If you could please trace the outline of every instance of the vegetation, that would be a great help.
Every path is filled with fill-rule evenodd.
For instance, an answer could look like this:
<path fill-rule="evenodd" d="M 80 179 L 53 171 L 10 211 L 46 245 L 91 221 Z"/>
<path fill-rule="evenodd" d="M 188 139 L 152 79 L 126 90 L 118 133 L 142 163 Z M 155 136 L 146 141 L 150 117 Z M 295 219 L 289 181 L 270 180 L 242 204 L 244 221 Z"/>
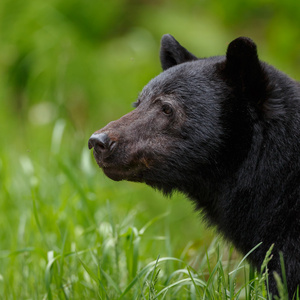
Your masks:
<path fill-rule="evenodd" d="M 224 55 L 228 42 L 240 35 L 251 36 L 257 43 L 261 57 L 299 80 L 300 61 L 299 40 L 300 5 L 298 1 L 242 1 L 234 0 L 202 1 L 188 0 L 183 2 L 162 0 L 146 1 L 114 0 L 110 1 L 56 0 L 43 1 L 35 0 L 0 0 L 0 95 L 1 99 L 0 172 L 0 299 L 259 299 L 269 299 L 263 282 L 267 275 L 266 268 L 255 272 L 230 246 L 223 243 L 211 229 L 206 229 L 191 204 L 180 194 L 168 199 L 144 185 L 125 182 L 116 183 L 106 178 L 97 167 L 87 147 L 88 137 L 97 129 L 126 113 L 144 85 L 160 71 L 158 56 L 160 35 L 170 32 L 198 56 Z M 284 283 L 280 283 L 282 287 L 281 299 L 285 299 Z"/>

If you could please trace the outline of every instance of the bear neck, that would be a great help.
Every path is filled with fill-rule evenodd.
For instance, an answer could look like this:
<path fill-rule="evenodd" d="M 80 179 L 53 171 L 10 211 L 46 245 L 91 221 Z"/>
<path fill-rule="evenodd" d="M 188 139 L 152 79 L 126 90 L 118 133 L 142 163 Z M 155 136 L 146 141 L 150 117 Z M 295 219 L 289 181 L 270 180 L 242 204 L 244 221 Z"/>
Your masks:
<path fill-rule="evenodd" d="M 284 91 L 272 90 L 269 94 L 268 100 L 263 104 L 257 113 L 257 108 L 253 108 L 251 113 L 247 117 L 248 122 L 251 126 L 251 130 L 246 133 L 248 137 L 244 140 L 247 150 L 242 155 L 238 155 L 237 163 L 230 167 L 233 162 L 238 145 L 237 140 L 232 155 L 227 157 L 229 164 L 218 165 L 218 169 L 206 174 L 210 177 L 196 176 L 193 183 L 181 189 L 195 204 L 197 209 L 201 209 L 209 225 L 214 225 L 226 238 L 230 240 L 245 254 L 262 242 L 263 243 L 249 259 L 257 266 L 262 263 L 261 259 L 272 244 L 275 243 L 275 250 L 284 248 L 283 242 L 286 238 L 287 226 L 291 236 L 299 234 L 294 230 L 300 230 L 291 225 L 300 209 L 299 199 L 300 195 L 300 173 L 299 169 L 300 161 L 300 85 L 291 80 L 287 80 Z M 275 238 L 268 232 L 276 232 Z M 279 94 L 278 99 L 274 96 Z M 288 192 L 289 198 L 285 197 Z"/>

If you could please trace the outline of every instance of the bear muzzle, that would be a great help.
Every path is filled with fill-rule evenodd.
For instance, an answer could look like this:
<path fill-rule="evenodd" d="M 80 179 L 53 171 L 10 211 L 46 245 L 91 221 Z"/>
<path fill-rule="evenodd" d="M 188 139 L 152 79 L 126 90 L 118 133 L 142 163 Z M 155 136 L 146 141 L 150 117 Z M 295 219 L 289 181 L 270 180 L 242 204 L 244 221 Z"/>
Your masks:
<path fill-rule="evenodd" d="M 116 142 L 110 139 L 110 137 L 105 133 L 93 133 L 88 142 L 88 145 L 89 149 L 95 148 L 94 149 L 94 154 L 104 159 L 111 155 L 116 145 Z"/>

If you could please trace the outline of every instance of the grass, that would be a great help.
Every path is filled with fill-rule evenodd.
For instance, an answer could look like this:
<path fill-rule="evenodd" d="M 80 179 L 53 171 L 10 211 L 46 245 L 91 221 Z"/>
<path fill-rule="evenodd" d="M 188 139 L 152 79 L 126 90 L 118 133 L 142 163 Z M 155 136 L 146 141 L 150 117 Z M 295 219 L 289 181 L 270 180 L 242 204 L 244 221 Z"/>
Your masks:
<path fill-rule="evenodd" d="M 115 183 L 105 178 L 95 165 L 85 143 L 85 138 L 76 138 L 69 141 L 65 131 L 73 131 L 65 121 L 57 120 L 52 129 L 52 138 L 47 145 L 38 147 L 33 141 L 32 148 L 25 151 L 9 150 L 7 145 L 1 149 L 0 172 L 2 187 L 0 192 L 1 198 L 0 222 L 1 226 L 0 271 L 0 294 L 3 299 L 269 299 L 264 282 L 267 276 L 265 264 L 259 273 L 248 266 L 245 255 L 243 259 L 228 245 L 218 238 L 212 239 L 213 233 L 201 227 L 201 223 L 186 200 L 180 195 L 175 195 L 174 199 L 165 199 L 159 194 L 141 185 L 126 183 Z M 286 295 L 283 291 L 281 299 L 286 299 Z M 76 147 L 82 151 L 72 151 Z"/>
<path fill-rule="evenodd" d="M 227 42 L 241 35 L 249 35 L 257 40 L 262 58 L 298 77 L 298 52 L 294 50 L 299 18 L 294 8 L 292 17 L 285 13 L 291 6 L 281 1 L 274 13 L 252 2 L 226 1 L 220 6 L 212 2 L 204 6 L 189 0 L 187 7 L 179 1 L 171 5 L 167 2 L 138 5 L 120 1 L 117 6 L 114 1 L 98 2 L 87 6 L 83 1 L 68 2 L 64 1 L 45 2 L 31 0 L 27 3 L 4 0 L 0 4 L 1 23 L 6 29 L 1 36 L 0 73 L 3 78 L 0 83 L 1 110 L 0 161 L 0 299 L 248 299 L 270 299 L 264 283 L 267 278 L 266 265 L 259 271 L 251 269 L 244 258 L 238 255 L 231 246 L 219 239 L 212 230 L 206 229 L 190 203 L 181 195 L 175 195 L 169 200 L 144 185 L 125 182 L 115 183 L 105 177 L 97 167 L 87 147 L 87 139 L 94 130 L 128 111 L 138 92 L 151 78 L 160 72 L 158 57 L 159 41 L 162 34 L 169 32 L 173 34 L 194 53 L 200 56 L 209 56 L 225 53 Z M 286 299 L 285 283 L 277 276 L 281 299 Z M 227 19 L 236 22 L 229 27 Z"/>

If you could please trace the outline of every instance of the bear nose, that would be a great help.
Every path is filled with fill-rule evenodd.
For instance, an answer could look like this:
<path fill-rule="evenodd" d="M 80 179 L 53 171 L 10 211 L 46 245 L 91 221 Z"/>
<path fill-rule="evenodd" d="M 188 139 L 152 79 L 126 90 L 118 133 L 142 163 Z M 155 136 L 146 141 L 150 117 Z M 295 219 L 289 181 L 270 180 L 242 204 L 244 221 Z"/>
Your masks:
<path fill-rule="evenodd" d="M 101 133 L 97 134 L 93 134 L 90 138 L 88 142 L 88 146 L 90 150 L 91 149 L 94 148 L 94 149 L 97 153 L 108 154 L 111 152 L 113 147 L 114 143 L 109 137 L 106 133 Z"/>

